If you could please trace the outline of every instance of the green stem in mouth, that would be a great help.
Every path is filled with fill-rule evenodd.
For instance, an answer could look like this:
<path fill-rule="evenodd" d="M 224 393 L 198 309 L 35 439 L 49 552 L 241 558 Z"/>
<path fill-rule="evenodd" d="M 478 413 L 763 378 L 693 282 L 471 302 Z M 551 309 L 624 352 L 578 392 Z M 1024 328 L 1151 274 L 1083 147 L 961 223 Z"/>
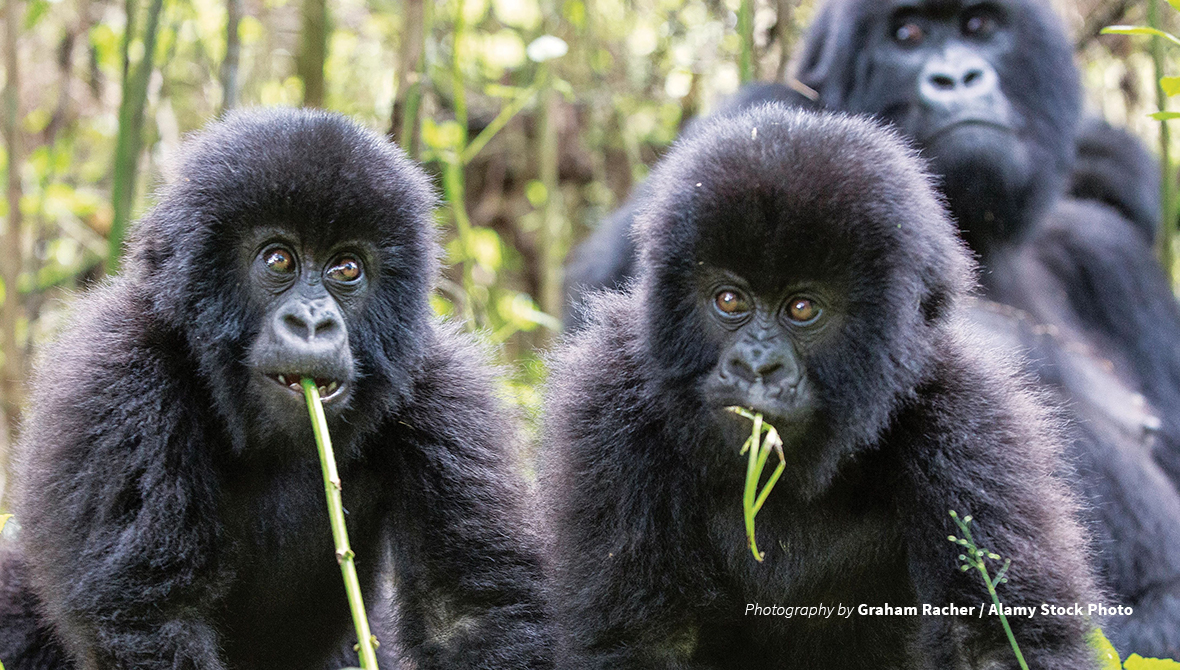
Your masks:
<path fill-rule="evenodd" d="M 345 522 L 341 482 L 338 474 L 323 408 L 317 387 L 313 379 L 303 378 L 301 382 L 308 407 L 322 470 L 332 533 L 335 545 L 335 555 L 342 572 L 346 594 L 358 638 L 358 649 L 362 670 L 379 670 L 375 654 L 375 642 L 367 618 L 354 561 L 354 554 L 350 548 Z"/>
<path fill-rule="evenodd" d="M 748 452 L 747 472 L 743 494 L 743 513 L 748 543 L 755 560 L 761 562 L 765 559 L 765 553 L 758 550 L 755 535 L 755 518 L 786 467 L 785 459 L 782 450 L 782 442 L 775 428 L 764 421 L 761 413 L 751 411 L 741 407 L 727 407 L 728 410 L 751 420 L 753 424 L 751 436 L 745 442 L 740 453 L 744 454 Z M 779 459 L 778 465 L 760 492 L 758 485 L 772 450 L 778 453 Z"/>

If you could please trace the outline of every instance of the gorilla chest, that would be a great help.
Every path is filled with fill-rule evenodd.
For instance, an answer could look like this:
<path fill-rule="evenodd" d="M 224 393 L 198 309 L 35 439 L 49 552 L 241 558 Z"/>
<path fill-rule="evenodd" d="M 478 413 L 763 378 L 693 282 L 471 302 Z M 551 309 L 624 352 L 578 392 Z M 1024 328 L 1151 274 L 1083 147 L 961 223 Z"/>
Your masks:
<path fill-rule="evenodd" d="M 756 562 L 746 544 L 740 504 L 735 504 L 716 525 L 725 531 L 716 533 L 717 541 L 724 542 L 726 563 L 742 598 L 780 604 L 813 605 L 833 603 L 837 600 L 867 602 L 880 597 L 896 597 L 909 590 L 906 577 L 905 554 L 900 524 L 887 500 L 877 499 L 871 495 L 823 500 L 806 504 L 782 499 L 775 501 L 773 493 L 755 519 L 758 547 L 764 554 L 764 562 Z"/>
<path fill-rule="evenodd" d="M 235 650 L 253 656 L 261 639 L 269 641 L 269 653 L 291 654 L 297 665 L 334 645 L 336 635 L 345 635 L 349 624 L 347 605 L 330 529 L 327 507 L 318 463 L 310 461 L 286 467 L 254 468 L 231 479 L 220 510 L 223 532 L 221 566 L 230 583 L 221 610 L 226 648 L 232 658 Z M 379 541 L 384 513 L 377 503 L 380 481 L 369 472 L 341 472 L 348 531 L 362 585 L 368 595 L 383 557 Z"/>

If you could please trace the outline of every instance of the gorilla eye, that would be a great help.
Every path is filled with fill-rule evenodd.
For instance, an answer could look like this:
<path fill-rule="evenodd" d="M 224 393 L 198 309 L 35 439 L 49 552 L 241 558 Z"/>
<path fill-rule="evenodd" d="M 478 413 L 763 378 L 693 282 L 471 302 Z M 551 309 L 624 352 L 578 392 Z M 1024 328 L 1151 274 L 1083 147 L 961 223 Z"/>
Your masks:
<path fill-rule="evenodd" d="M 912 21 L 908 21 L 896 28 L 894 35 L 894 40 L 899 44 L 906 46 L 915 46 L 921 43 L 925 36 L 924 31 L 920 25 Z"/>
<path fill-rule="evenodd" d="M 276 247 L 269 250 L 264 253 L 264 261 L 268 269 L 279 274 L 288 274 L 294 271 L 296 265 L 294 255 L 291 251 L 280 247 Z"/>
<path fill-rule="evenodd" d="M 342 256 L 327 270 L 326 274 L 328 278 L 335 281 L 347 283 L 356 281 L 362 275 L 362 267 L 359 260 L 351 256 Z"/>
<path fill-rule="evenodd" d="M 995 17 L 985 14 L 974 14 L 965 18 L 962 29 L 963 34 L 970 37 L 979 38 L 985 38 L 991 36 L 995 31 L 998 23 Z"/>
<path fill-rule="evenodd" d="M 738 316 L 750 311 L 750 307 L 747 300 L 739 293 L 733 290 L 726 289 L 717 293 L 714 300 L 714 304 L 719 311 L 725 315 L 730 316 Z"/>
<path fill-rule="evenodd" d="M 821 312 L 821 308 L 808 298 L 797 297 L 791 299 L 788 309 L 788 316 L 791 321 L 798 323 L 805 323 L 810 322 L 817 318 Z"/>

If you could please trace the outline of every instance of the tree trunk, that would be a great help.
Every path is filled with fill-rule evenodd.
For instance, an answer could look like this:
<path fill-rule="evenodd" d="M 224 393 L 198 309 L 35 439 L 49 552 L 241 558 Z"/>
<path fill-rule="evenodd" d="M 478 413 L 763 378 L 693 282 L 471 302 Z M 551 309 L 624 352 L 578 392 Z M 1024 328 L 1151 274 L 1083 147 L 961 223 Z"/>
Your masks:
<path fill-rule="evenodd" d="M 424 0 L 406 0 L 403 4 L 405 14 L 397 75 L 397 97 L 394 104 L 391 117 L 390 134 L 410 156 L 416 157 L 418 152 L 419 132 L 419 112 L 422 94 L 424 71 L 425 42 L 427 26 L 426 15 L 427 7 Z"/>
<path fill-rule="evenodd" d="M 243 11 L 243 0 L 226 0 L 227 12 L 226 53 L 220 71 L 223 96 L 221 110 L 222 114 L 237 106 L 239 93 L 239 71 L 240 45 L 239 26 Z"/>
<path fill-rule="evenodd" d="M 303 105 L 313 107 L 323 107 L 325 90 L 324 69 L 327 52 L 328 24 L 326 0 L 303 0 L 301 11 L 302 19 L 301 40 L 296 62 L 297 74 L 304 84 Z"/>
<path fill-rule="evenodd" d="M 4 14 L 5 28 L 4 58 L 6 75 L 4 94 L 4 129 L 7 157 L 7 195 L 8 213 L 3 237 L 5 248 L 0 259 L 3 265 L 0 269 L 4 283 L 4 298 L 0 313 L 0 344 L 4 353 L 3 378 L 0 382 L 4 414 L 4 444 L 0 446 L 0 492 L 7 480 L 8 466 L 8 453 L 19 418 L 23 396 L 24 363 L 23 346 L 16 335 L 23 309 L 19 292 L 19 278 L 22 268 L 22 219 L 20 207 L 22 192 L 21 176 L 22 154 L 20 124 L 20 75 L 18 43 L 24 8 L 21 0 L 7 0 Z"/>

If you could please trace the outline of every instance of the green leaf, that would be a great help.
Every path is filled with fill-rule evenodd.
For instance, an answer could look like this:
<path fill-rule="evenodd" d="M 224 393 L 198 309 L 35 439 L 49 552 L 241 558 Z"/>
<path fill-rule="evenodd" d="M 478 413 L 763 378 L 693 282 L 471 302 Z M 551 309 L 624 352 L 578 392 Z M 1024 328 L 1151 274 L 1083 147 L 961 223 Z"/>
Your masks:
<path fill-rule="evenodd" d="M 1164 31 L 1144 26 L 1133 26 L 1117 25 L 1103 28 L 1100 32 L 1105 34 L 1139 35 L 1160 37 L 1168 40 L 1180 46 L 1180 39 L 1173 35 Z"/>
<path fill-rule="evenodd" d="M 1161 87 L 1167 96 L 1174 96 L 1180 93 L 1180 77 L 1174 76 L 1165 76 L 1160 78 L 1160 83 Z M 1175 1 L 1180 2 L 1180 0 Z"/>
<path fill-rule="evenodd" d="M 1180 0 L 1168 0 L 1168 2 L 1175 10 L 1180 11 Z"/>
<path fill-rule="evenodd" d="M 1087 643 L 1097 654 L 1099 670 L 1122 670 L 1122 666 L 1116 650 L 1106 637 L 1101 629 L 1096 627 L 1091 632 L 1087 637 Z"/>
<path fill-rule="evenodd" d="M 1163 121 L 1180 118 L 1180 112 L 1168 111 L 1159 111 L 1161 112 L 1156 112 L 1149 115 L 1152 119 Z"/>
<path fill-rule="evenodd" d="M 1124 666 L 1125 670 L 1180 670 L 1180 664 L 1173 660 L 1152 658 L 1143 658 L 1137 654 L 1133 654 L 1126 659 Z"/>
<path fill-rule="evenodd" d="M 11 514 L 2 514 L 0 517 L 0 532 L 2 532 L 7 522 L 13 515 Z M 0 666 L 0 670 L 4 670 L 2 666 Z"/>

